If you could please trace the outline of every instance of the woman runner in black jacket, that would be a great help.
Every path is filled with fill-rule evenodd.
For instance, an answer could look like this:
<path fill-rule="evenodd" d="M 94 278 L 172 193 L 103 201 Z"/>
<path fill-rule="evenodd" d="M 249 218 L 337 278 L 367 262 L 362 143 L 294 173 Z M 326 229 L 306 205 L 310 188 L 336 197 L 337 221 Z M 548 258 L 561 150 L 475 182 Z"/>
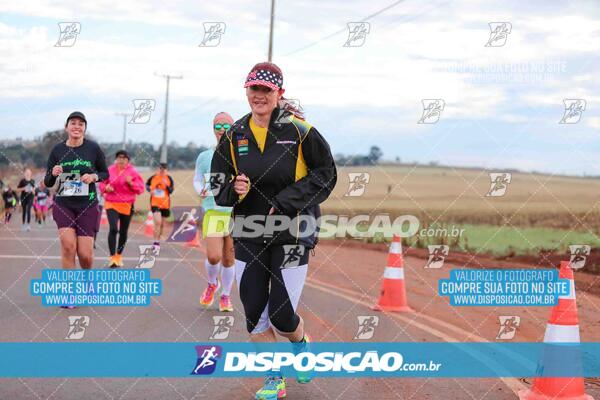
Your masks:
<path fill-rule="evenodd" d="M 310 251 L 317 243 L 316 219 L 320 216 L 319 204 L 328 198 L 335 185 L 337 177 L 335 164 L 328 144 L 318 131 L 300 117 L 299 110 L 283 98 L 283 78 L 281 70 L 274 63 L 259 63 L 252 68 L 244 85 L 251 112 L 236 122 L 220 140 L 212 160 L 211 172 L 221 178 L 212 180 L 212 188 L 217 205 L 233 207 L 236 272 L 240 296 L 246 316 L 247 328 L 253 341 L 276 341 L 275 331 L 297 345 L 296 350 L 301 351 L 308 346 L 309 338 L 305 333 L 303 320 L 296 312 L 306 276 Z M 256 399 L 279 397 L 285 395 L 285 379 L 278 373 L 273 373 L 256 395 Z M 310 382 L 310 374 L 298 374 L 299 383 Z"/>

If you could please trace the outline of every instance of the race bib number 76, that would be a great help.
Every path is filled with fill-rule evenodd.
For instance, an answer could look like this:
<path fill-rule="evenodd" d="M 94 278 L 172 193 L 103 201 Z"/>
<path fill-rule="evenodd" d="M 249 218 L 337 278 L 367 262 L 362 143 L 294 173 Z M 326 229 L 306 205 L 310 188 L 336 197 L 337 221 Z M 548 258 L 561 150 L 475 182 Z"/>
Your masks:
<path fill-rule="evenodd" d="M 61 173 L 59 176 L 59 185 L 57 193 L 57 196 L 67 197 L 76 196 L 87 196 L 89 193 L 89 185 L 85 183 L 81 182 L 81 178 L 79 173 Z"/>

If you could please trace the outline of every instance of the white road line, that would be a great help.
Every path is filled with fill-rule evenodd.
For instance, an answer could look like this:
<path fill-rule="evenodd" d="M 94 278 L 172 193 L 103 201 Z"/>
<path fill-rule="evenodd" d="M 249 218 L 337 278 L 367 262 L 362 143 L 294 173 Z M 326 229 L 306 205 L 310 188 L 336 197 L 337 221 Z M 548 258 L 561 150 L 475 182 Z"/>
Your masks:
<path fill-rule="evenodd" d="M 55 238 L 28 237 L 16 237 L 0 237 L 1 241 L 8 241 L 12 240 L 17 241 L 24 241 L 31 242 L 29 241 L 48 242 L 55 242 L 59 243 L 59 241 Z M 144 243 L 148 244 L 154 241 L 152 239 L 143 240 L 139 239 L 129 239 L 128 237 L 127 243 Z M 177 242 L 166 242 L 169 243 L 179 243 Z"/>
<path fill-rule="evenodd" d="M 365 297 L 359 293 L 319 281 L 313 278 L 308 278 L 306 284 L 308 286 L 348 301 L 362 305 L 370 309 L 375 303 L 374 299 L 370 302 L 359 300 L 358 297 Z M 456 338 L 432 327 L 416 321 L 409 316 L 398 313 L 386 313 L 384 315 L 397 319 L 422 330 L 447 342 L 461 342 Z M 464 335 L 473 337 L 482 342 L 490 342 L 484 338 L 455 326 L 418 312 L 410 314 L 415 314 L 425 319 L 429 322 L 437 325 L 442 328 L 451 329 Z M 515 378 L 510 378 L 500 377 L 499 379 L 512 391 L 517 395 L 520 390 L 527 388 L 521 381 Z M 344 294 L 340 292 L 349 293 Z"/>
<path fill-rule="evenodd" d="M 46 255 L 42 256 L 28 255 L 11 255 L 1 254 L 0 259 L 36 259 L 55 260 L 59 260 L 62 258 L 59 256 L 52 256 Z M 203 259 L 197 259 L 175 258 L 168 258 L 158 257 L 155 261 L 178 262 L 186 261 L 193 262 L 200 262 L 205 260 Z M 130 261 L 137 261 L 140 259 L 137 257 L 122 257 L 123 260 Z"/>

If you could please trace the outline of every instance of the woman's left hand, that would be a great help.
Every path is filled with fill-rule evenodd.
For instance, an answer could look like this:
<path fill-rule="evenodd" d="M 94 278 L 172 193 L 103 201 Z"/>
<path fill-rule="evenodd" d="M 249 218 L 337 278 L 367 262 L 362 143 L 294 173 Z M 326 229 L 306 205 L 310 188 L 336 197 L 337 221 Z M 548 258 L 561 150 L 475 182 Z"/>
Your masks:
<path fill-rule="evenodd" d="M 95 182 L 97 177 L 95 174 L 85 174 L 81 176 L 81 180 L 83 183 L 88 184 Z"/>

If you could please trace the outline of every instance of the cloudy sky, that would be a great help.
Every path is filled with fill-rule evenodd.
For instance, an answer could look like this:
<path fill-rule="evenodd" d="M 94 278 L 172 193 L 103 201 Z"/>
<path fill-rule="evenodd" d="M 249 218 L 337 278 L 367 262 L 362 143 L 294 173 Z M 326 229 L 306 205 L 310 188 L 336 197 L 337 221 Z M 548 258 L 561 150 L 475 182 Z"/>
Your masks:
<path fill-rule="evenodd" d="M 424 1 L 420 0 L 326 1 L 277 0 L 274 51 L 274 60 L 283 69 L 286 94 L 302 103 L 309 121 L 329 140 L 334 153 L 352 154 L 367 153 L 370 145 L 379 145 L 387 159 L 494 168 L 512 168 L 574 174 L 600 174 L 600 163 L 596 162 L 600 141 L 600 82 L 594 76 L 600 66 L 600 4 L 596 1 Z M 76 108 L 87 114 L 90 131 L 102 141 L 120 141 L 123 120 L 114 113 L 134 111 L 133 99 L 155 99 L 156 107 L 147 124 L 128 124 L 129 139 L 161 143 L 165 80 L 155 74 L 183 75 L 183 80 L 172 80 L 169 121 L 169 141 L 212 145 L 211 120 L 215 113 L 224 110 L 239 118 L 249 110 L 242 86 L 245 76 L 254 63 L 266 60 L 270 1 L 117 1 L 26 0 L 0 3 L 0 139 L 32 138 L 62 126 L 68 113 Z M 423 114 L 423 99 L 442 99 L 444 107 L 437 123 L 418 123 Z M 202 46 L 205 22 L 224 22 L 225 30 L 217 46 Z M 78 22 L 81 30 L 72 46 L 59 46 L 59 22 Z M 560 124 L 565 112 L 564 99 L 583 99 L 586 110 Z M 349 42 L 348 22 L 368 22 L 366 38 Z M 491 41 L 490 23 L 507 22 L 508 35 Z"/>

